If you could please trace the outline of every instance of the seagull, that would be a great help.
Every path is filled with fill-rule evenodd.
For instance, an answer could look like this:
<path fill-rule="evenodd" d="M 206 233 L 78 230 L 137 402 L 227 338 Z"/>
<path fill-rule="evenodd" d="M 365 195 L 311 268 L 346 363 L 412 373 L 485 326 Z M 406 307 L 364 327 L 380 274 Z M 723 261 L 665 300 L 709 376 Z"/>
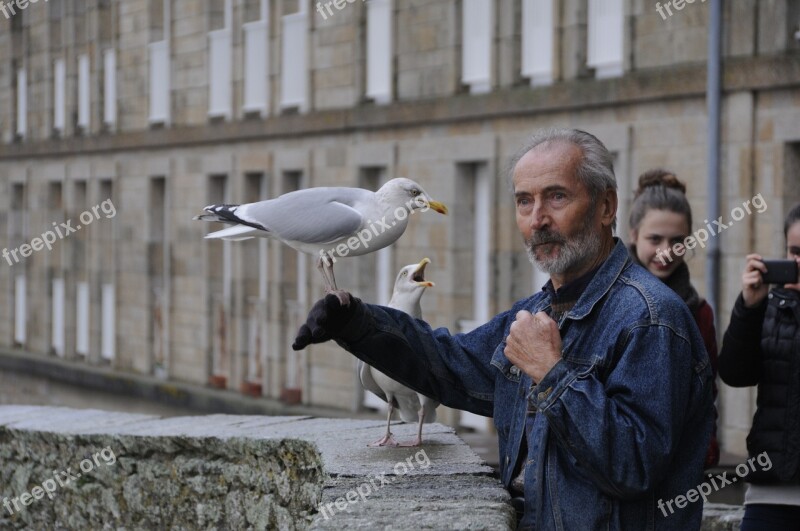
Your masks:
<path fill-rule="evenodd" d="M 419 446 L 422 442 L 422 424 L 435 422 L 438 402 L 399 383 L 359 359 L 358 372 L 363 387 L 388 403 L 388 412 L 386 432 L 384 437 L 368 446 Z M 419 264 L 413 264 L 403 267 L 397 276 L 393 293 L 388 306 L 405 312 L 417 319 L 422 319 L 420 300 L 426 288 L 435 286 L 424 278 L 424 269 L 431 261 L 425 257 Z M 399 408 L 401 419 L 405 422 L 418 422 L 417 438 L 412 443 L 399 443 L 395 441 L 390 430 L 391 418 L 395 407 Z"/>
<path fill-rule="evenodd" d="M 431 209 L 447 215 L 447 207 L 442 203 L 432 200 L 419 184 L 408 178 L 396 178 L 390 180 L 375 192 L 359 188 L 335 187 L 315 187 L 287 193 L 273 199 L 239 205 L 215 204 L 204 207 L 206 214 L 195 216 L 194 220 L 228 223 L 233 226 L 206 235 L 206 239 L 244 240 L 256 237 L 274 238 L 300 252 L 318 256 L 317 267 L 323 277 L 326 292 L 336 294 L 344 306 L 350 302 L 347 293 L 338 289 L 333 272 L 333 265 L 337 257 L 358 256 L 379 250 L 394 243 L 406 230 L 409 215 L 415 211 Z"/>

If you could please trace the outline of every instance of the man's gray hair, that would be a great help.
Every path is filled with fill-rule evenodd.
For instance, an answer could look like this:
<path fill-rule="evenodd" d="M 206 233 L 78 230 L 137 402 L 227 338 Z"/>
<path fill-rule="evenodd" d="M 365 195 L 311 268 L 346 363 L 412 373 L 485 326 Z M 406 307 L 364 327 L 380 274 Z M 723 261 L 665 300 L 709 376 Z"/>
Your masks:
<path fill-rule="evenodd" d="M 538 131 L 516 154 L 511 160 L 508 173 L 509 181 L 513 188 L 513 173 L 517 164 L 524 155 L 540 145 L 562 142 L 574 145 L 582 151 L 583 156 L 577 168 L 577 178 L 587 189 L 593 202 L 597 200 L 602 193 L 609 189 L 617 190 L 617 184 L 614 172 L 612 155 L 600 140 L 590 133 L 576 129 L 552 128 Z"/>

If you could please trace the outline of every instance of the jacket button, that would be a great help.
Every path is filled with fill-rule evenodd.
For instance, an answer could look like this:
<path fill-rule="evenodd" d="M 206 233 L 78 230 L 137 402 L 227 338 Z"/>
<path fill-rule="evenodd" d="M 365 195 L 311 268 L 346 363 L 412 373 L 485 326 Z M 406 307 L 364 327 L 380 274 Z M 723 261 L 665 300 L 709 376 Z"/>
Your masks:
<path fill-rule="evenodd" d="M 779 304 L 782 306 L 784 305 L 786 301 L 782 299 Z"/>
<path fill-rule="evenodd" d="M 516 366 L 512 366 L 510 370 L 510 373 L 514 375 L 518 375 L 520 371 L 520 369 Z"/>
<path fill-rule="evenodd" d="M 543 392 L 539 392 L 541 393 L 538 393 L 538 400 L 540 401 L 544 401 L 547 397 L 548 396 L 547 393 Z"/>

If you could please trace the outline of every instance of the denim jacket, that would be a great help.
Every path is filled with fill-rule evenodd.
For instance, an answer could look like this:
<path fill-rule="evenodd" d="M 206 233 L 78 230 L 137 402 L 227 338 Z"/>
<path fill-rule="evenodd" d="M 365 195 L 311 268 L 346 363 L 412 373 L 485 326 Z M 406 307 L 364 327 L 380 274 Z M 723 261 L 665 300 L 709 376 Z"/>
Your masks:
<path fill-rule="evenodd" d="M 509 486 L 519 455 L 523 431 L 528 429 L 525 483 L 525 515 L 520 528 L 543 530 L 688 530 L 700 528 L 703 502 L 668 503 L 703 483 L 703 464 L 712 426 L 711 372 L 704 344 L 689 309 L 675 293 L 643 268 L 632 263 L 624 245 L 619 240 L 573 308 L 564 314 L 558 323 L 562 340 L 562 358 L 537 385 L 504 356 L 505 340 L 517 312 L 524 309 L 534 313 L 548 310 L 550 301 L 546 290 L 534 294 L 470 333 L 451 335 L 445 327 L 433 330 L 426 323 L 389 308 L 363 304 L 336 338 L 339 345 L 402 383 L 447 405 L 493 418 L 497 429 L 502 482 Z"/>

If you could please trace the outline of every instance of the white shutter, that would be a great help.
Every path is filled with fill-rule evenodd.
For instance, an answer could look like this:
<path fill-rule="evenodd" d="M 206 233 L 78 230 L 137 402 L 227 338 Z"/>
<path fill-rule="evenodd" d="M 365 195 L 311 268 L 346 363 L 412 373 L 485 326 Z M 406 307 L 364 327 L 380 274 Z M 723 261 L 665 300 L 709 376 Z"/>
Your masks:
<path fill-rule="evenodd" d="M 65 86 L 66 78 L 65 63 L 64 59 L 57 59 L 54 64 L 54 105 L 53 128 L 63 132 L 65 125 Z"/>
<path fill-rule="evenodd" d="M 304 112 L 308 109 L 307 92 L 308 73 L 307 68 L 307 38 L 308 16 L 305 12 L 301 12 L 283 16 L 282 47 L 281 107 L 285 108 L 292 107 L 299 107 L 300 111 Z"/>
<path fill-rule="evenodd" d="M 522 0 L 522 75 L 529 78 L 532 85 L 544 85 L 552 83 L 553 79 L 554 29 L 554 0 Z"/>
<path fill-rule="evenodd" d="M 79 55 L 78 62 L 78 126 L 88 130 L 90 120 L 90 64 L 88 54 Z"/>
<path fill-rule="evenodd" d="M 385 103 L 391 100 L 392 92 L 392 65 L 393 61 L 392 42 L 393 37 L 392 30 L 392 0 L 370 0 L 367 4 L 367 86 L 366 95 L 379 103 Z"/>
<path fill-rule="evenodd" d="M 26 344 L 27 318 L 26 278 L 25 275 L 17 275 L 15 278 L 15 323 L 14 334 L 15 342 L 22 345 Z"/>
<path fill-rule="evenodd" d="M 231 66 L 232 61 L 231 44 L 231 32 L 228 28 L 209 32 L 209 116 L 223 116 L 230 119 L 231 111 Z"/>
<path fill-rule="evenodd" d="M 52 325 L 51 330 L 53 351 L 60 357 L 63 357 L 65 350 L 65 290 L 64 279 L 58 278 L 52 280 Z"/>
<path fill-rule="evenodd" d="M 102 313 L 101 352 L 102 358 L 110 360 L 115 358 L 115 324 L 116 323 L 115 312 L 116 307 L 115 302 L 115 290 L 113 284 L 103 284 L 101 306 Z"/>
<path fill-rule="evenodd" d="M 248 112 L 254 112 L 258 111 L 266 115 L 268 107 L 269 46 L 268 35 L 268 19 L 257 20 L 243 25 L 244 35 L 244 100 L 243 111 Z"/>
<path fill-rule="evenodd" d="M 487 92 L 491 89 L 491 60 L 493 17 L 494 5 L 493 0 L 463 0 L 462 41 L 462 82 L 469 85 L 472 93 Z"/>
<path fill-rule="evenodd" d="M 621 76 L 623 72 L 623 44 L 624 8 L 622 0 L 589 0 L 588 8 L 587 65 L 596 69 L 596 77 L 603 78 Z"/>
<path fill-rule="evenodd" d="M 17 134 L 24 137 L 26 135 L 27 127 L 27 76 L 25 68 L 18 70 L 17 75 Z"/>
<path fill-rule="evenodd" d="M 150 122 L 159 122 L 168 123 L 170 116 L 170 79 L 169 48 L 167 40 L 163 40 L 149 44 L 149 71 L 150 101 L 149 118 Z"/>
<path fill-rule="evenodd" d="M 114 125 L 116 122 L 116 116 L 117 112 L 116 101 L 117 94 L 116 87 L 116 53 L 114 48 L 105 50 L 103 55 L 104 67 L 104 123 L 108 125 Z"/>
<path fill-rule="evenodd" d="M 76 294 L 76 353 L 83 355 L 88 355 L 89 349 L 89 286 L 87 282 L 78 282 Z"/>

